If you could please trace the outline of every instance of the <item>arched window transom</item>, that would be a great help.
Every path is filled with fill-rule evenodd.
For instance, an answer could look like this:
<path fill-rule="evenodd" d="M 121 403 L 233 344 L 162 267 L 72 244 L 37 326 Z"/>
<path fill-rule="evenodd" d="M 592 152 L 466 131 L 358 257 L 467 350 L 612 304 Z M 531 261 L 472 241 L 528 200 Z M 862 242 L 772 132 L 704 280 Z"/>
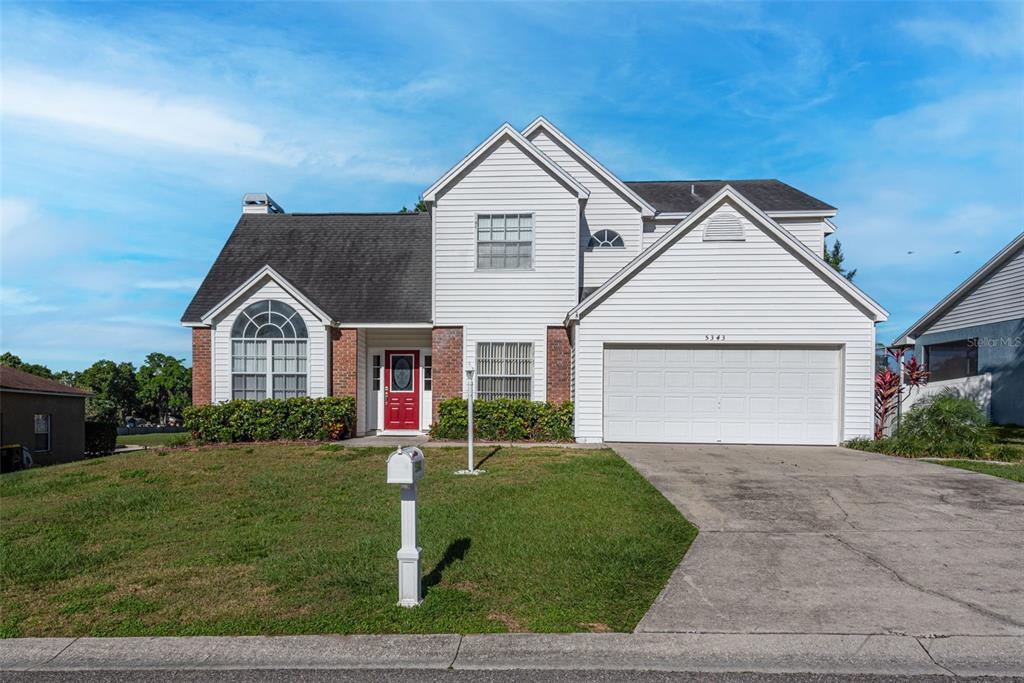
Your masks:
<path fill-rule="evenodd" d="M 624 247 L 624 242 L 621 236 L 615 231 L 608 229 L 602 229 L 592 234 L 588 244 L 588 248 L 620 248 Z"/>
<path fill-rule="evenodd" d="M 239 314 L 232 327 L 232 398 L 242 400 L 281 399 L 307 395 L 307 357 L 308 337 L 306 325 L 297 311 L 288 305 L 277 301 L 264 300 L 249 305 Z"/>

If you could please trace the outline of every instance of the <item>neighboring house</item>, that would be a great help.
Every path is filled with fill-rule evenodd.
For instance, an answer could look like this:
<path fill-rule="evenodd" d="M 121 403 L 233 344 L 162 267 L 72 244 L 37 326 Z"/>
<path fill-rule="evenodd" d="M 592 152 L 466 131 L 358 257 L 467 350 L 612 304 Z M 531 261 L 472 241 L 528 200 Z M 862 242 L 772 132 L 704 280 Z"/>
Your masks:
<path fill-rule="evenodd" d="M 924 396 L 948 389 L 974 398 L 989 411 L 992 421 L 998 424 L 1024 424 L 1024 233 L 1022 233 L 896 339 L 893 346 L 911 348 L 930 374 Z"/>
<path fill-rule="evenodd" d="M 6 446 L 18 444 L 29 449 L 36 464 L 53 464 L 84 458 L 85 442 L 85 400 L 91 393 L 6 366 L 0 366 L 0 444 Z"/>
<path fill-rule="evenodd" d="M 635 441 L 832 444 L 872 433 L 872 388 L 875 324 L 888 314 L 821 259 L 835 208 L 777 180 L 623 182 L 542 117 L 522 131 L 503 125 L 422 194 L 430 212 L 417 214 L 287 214 L 266 195 L 246 195 L 241 219 L 182 319 L 193 331 L 194 403 L 268 397 L 350 395 L 357 399 L 357 432 L 418 432 L 428 429 L 442 399 L 466 394 L 465 368 L 474 368 L 477 398 L 511 397 L 545 401 L 575 400 L 575 436 L 580 442 Z"/>

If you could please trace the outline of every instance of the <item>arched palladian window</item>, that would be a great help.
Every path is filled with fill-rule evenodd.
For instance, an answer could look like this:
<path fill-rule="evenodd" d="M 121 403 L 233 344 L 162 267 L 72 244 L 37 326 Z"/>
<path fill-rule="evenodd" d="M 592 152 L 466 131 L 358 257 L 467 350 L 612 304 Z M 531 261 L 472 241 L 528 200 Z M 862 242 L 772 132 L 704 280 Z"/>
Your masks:
<path fill-rule="evenodd" d="M 588 244 L 588 248 L 613 248 L 624 247 L 624 242 L 620 235 L 615 231 L 608 229 L 602 229 L 592 234 Z"/>
<path fill-rule="evenodd" d="M 281 302 L 265 300 L 251 304 L 240 313 L 232 328 L 232 398 L 251 400 L 270 398 L 280 399 L 307 395 L 307 352 L 308 338 L 306 326 L 300 315 L 291 307 Z"/>

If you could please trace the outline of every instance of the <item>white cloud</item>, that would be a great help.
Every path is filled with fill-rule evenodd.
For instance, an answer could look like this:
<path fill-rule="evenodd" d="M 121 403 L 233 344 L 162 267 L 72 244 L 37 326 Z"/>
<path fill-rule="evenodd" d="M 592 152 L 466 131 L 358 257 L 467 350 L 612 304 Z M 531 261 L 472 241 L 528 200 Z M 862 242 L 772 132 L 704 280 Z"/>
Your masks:
<path fill-rule="evenodd" d="M 46 303 L 39 297 L 27 291 L 14 287 L 2 286 L 0 290 L 0 307 L 5 315 L 11 315 L 41 313 L 58 311 L 59 307 Z"/>
<path fill-rule="evenodd" d="M 954 49 L 976 56 L 985 57 L 1003 57 L 1016 55 L 1024 51 L 1024 4 L 1016 2 L 995 5 L 997 9 L 992 17 L 983 20 L 958 18 L 949 16 L 933 17 L 921 17 L 899 23 L 899 27 L 908 35 L 923 44 Z"/>
<path fill-rule="evenodd" d="M 199 286 L 200 282 L 198 279 L 185 278 L 181 279 L 153 280 L 144 280 L 135 284 L 135 287 L 139 289 L 179 291 L 195 291 Z"/>
<path fill-rule="evenodd" d="M 34 69 L 9 69 L 4 74 L 0 110 L 7 116 L 46 121 L 66 126 L 92 129 L 135 140 L 204 152 L 295 166 L 302 158 L 302 153 L 272 140 L 268 132 L 255 125 L 235 118 L 212 103 L 179 97 L 156 91 L 127 88 L 103 83 L 67 79 Z"/>

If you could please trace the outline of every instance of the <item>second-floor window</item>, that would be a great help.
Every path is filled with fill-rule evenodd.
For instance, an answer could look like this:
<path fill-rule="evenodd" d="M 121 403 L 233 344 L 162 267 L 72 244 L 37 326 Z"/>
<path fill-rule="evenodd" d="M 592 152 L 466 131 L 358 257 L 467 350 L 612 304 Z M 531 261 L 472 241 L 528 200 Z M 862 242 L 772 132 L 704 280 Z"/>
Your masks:
<path fill-rule="evenodd" d="M 483 270 L 500 269 L 532 269 L 533 243 L 533 214 L 479 214 L 477 218 L 477 269 Z"/>

